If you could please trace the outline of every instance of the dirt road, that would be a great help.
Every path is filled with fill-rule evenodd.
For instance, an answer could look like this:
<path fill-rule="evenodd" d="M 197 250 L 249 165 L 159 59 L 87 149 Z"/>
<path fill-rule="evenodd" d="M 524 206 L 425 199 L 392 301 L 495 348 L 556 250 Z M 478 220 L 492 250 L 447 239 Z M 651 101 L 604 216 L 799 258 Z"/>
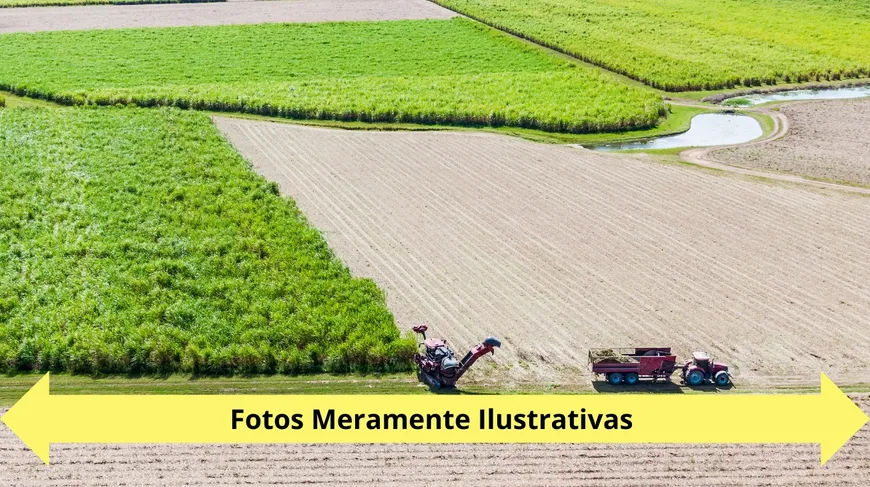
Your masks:
<path fill-rule="evenodd" d="M 709 154 L 713 159 L 736 166 L 781 172 L 801 176 L 854 183 L 870 186 L 870 128 L 870 99 L 804 102 L 783 105 L 781 115 L 790 121 L 791 126 L 785 136 L 766 143 L 716 150 Z"/>
<path fill-rule="evenodd" d="M 300 22 L 398 20 L 406 19 L 451 18 L 455 13 L 425 0 L 292 0 L 286 1 L 239 2 L 186 4 L 70 6 L 66 7 L 38 7 L 3 9 L 0 13 L 0 33 L 49 31 L 54 30 L 79 30 L 152 27 Z"/>
<path fill-rule="evenodd" d="M 681 356 L 702 348 L 734 366 L 738 384 L 744 387 L 817 383 L 820 369 L 840 383 L 866 383 L 870 373 L 870 288 L 870 198 L 754 182 L 627 156 L 608 155 L 480 133 L 382 133 L 341 131 L 218 118 L 217 125 L 262 174 L 279 183 L 283 192 L 293 196 L 313 224 L 324 232 L 332 248 L 355 274 L 373 278 L 387 293 L 389 303 L 403 329 L 423 321 L 462 350 L 488 334 L 502 338 L 505 346 L 494 356 L 495 368 L 484 363 L 471 372 L 478 381 L 590 384 L 586 368 L 586 349 L 595 346 L 673 345 Z"/>
<path fill-rule="evenodd" d="M 416 485 L 543 486 L 547 487 L 670 486 L 727 487 L 736 486 L 865 486 L 870 484 L 870 428 L 865 427 L 824 467 L 819 466 L 817 445 L 519 445 L 202 445 L 52 445 L 52 467 L 46 468 L 4 425 L 0 423 L 0 484 L 7 486 L 80 486 L 243 485 L 356 485 L 401 486 Z M 870 412 L 870 401 L 863 397 L 857 403 Z"/>

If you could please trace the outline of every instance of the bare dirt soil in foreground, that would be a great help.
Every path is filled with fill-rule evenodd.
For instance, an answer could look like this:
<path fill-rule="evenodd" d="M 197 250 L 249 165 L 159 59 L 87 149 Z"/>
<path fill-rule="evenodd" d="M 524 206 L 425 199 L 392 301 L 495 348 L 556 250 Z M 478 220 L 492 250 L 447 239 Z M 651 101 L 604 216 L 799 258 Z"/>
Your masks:
<path fill-rule="evenodd" d="M 770 142 L 720 150 L 712 153 L 713 158 L 722 162 L 739 166 L 784 172 L 832 181 L 857 183 L 870 186 L 870 105 L 870 99 L 796 103 L 783 106 L 781 110 L 791 121 L 790 132 L 784 137 Z"/>
<path fill-rule="evenodd" d="M 870 486 L 870 429 L 866 426 L 823 467 L 819 466 L 819 451 L 816 445 L 556 445 L 528 444 L 458 445 L 360 445 L 52 445 L 52 465 L 47 467 L 0 423 L 0 484 L 7 486 L 54 486 L 269 485 L 378 485 L 400 486 L 423 485 L 536 486 L 701 486 Z M 870 401 L 865 396 L 856 402 L 870 412 Z"/>
<path fill-rule="evenodd" d="M 589 384 L 587 348 L 605 346 L 673 346 L 681 357 L 700 348 L 731 364 L 739 387 L 760 388 L 784 384 L 818 385 L 820 370 L 840 384 L 867 383 L 870 373 L 870 197 L 751 181 L 680 165 L 667 165 L 641 157 L 605 155 L 575 148 L 540 144 L 491 134 L 464 132 L 353 132 L 218 117 L 216 124 L 259 171 L 290 195 L 356 275 L 373 278 L 385 291 L 400 328 L 428 322 L 434 335 L 448 339 L 460 353 L 489 334 L 502 338 L 504 347 L 471 371 L 474 380 L 510 385 L 524 382 Z"/>
<path fill-rule="evenodd" d="M 288 1 L 229 2 L 223 3 L 77 6 L 53 7 L 36 7 L 3 9 L 0 13 L 0 33 L 63 30 L 80 30 L 149 27 L 164 27 L 299 22 L 401 20 L 405 19 L 452 18 L 455 13 L 425 0 L 293 0 Z"/>

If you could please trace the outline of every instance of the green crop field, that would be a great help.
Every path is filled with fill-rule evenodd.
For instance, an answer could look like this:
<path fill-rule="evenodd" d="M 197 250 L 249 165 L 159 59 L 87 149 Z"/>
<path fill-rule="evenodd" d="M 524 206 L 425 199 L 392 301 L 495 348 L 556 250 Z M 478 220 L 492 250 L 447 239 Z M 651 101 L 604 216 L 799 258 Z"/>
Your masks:
<path fill-rule="evenodd" d="M 415 341 L 401 337 L 380 290 L 369 280 L 355 279 L 328 248 L 318 231 L 310 228 L 292 201 L 277 196 L 277 187 L 255 174 L 204 114 L 174 109 L 95 108 L 0 109 L 0 302 L 0 371 L 47 370 L 86 373 L 163 373 L 176 371 L 203 374 L 339 371 L 409 370 Z"/>
<path fill-rule="evenodd" d="M 211 3 L 224 2 L 227 0 L 0 0 L 0 8 L 19 7 L 54 6 L 96 5 L 109 4 L 122 5 L 145 4 L 185 3 Z"/>
<path fill-rule="evenodd" d="M 510 126 L 579 133 L 655 126 L 666 110 L 660 97 L 646 88 L 625 85 L 608 73 L 576 64 L 466 18 L 447 20 L 290 24 L 14 34 L 0 36 L 0 87 L 17 94 L 50 99 L 69 104 L 135 104 L 141 106 L 164 105 L 295 118 L 377 122 Z"/>
<path fill-rule="evenodd" d="M 673 91 L 706 90 L 738 86 L 862 77 L 870 74 L 870 2 L 863 0 L 634 0 L 533 0 L 522 2 L 511 0 L 434 0 L 440 4 L 489 24 L 634 78 L 655 87 Z"/>

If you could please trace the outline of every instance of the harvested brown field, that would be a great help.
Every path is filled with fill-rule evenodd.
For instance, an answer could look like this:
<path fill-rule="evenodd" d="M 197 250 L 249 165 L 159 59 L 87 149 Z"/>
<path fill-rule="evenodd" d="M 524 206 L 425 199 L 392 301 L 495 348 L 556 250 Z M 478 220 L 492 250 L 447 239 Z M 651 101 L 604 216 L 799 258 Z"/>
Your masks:
<path fill-rule="evenodd" d="M 568 147 L 539 144 L 491 134 L 452 132 L 357 132 L 218 118 L 217 125 L 256 168 L 290 194 L 354 274 L 373 278 L 385 291 L 400 328 L 426 321 L 433 332 L 463 350 L 490 334 L 504 340 L 496 355 L 470 372 L 479 381 L 589 384 L 587 348 L 625 346 L 672 346 L 681 357 L 699 348 L 732 365 L 738 387 L 766 387 L 784 384 L 816 385 L 820 369 L 840 384 L 866 383 L 870 374 L 870 230 L 870 198 L 745 180 L 703 170 L 659 163 L 642 157 L 606 155 Z"/>
<path fill-rule="evenodd" d="M 870 484 L 870 427 L 866 426 L 823 467 L 819 466 L 817 445 L 554 445 L 526 444 L 458 445 L 358 445 L 53 445 L 51 468 L 46 468 L 4 425 L 0 424 L 0 484 L 8 486 L 149 486 L 170 485 L 373 485 L 404 486 L 437 484 L 443 485 L 518 486 L 705 486 L 865 486 Z M 870 411 L 870 401 L 865 397 L 856 400 L 865 411 Z"/>
<path fill-rule="evenodd" d="M 715 151 L 710 155 L 716 160 L 738 166 L 783 172 L 831 181 L 870 185 L 870 99 L 849 100 L 787 104 L 780 109 L 790 121 L 790 131 L 785 137 L 769 142 Z"/>
<path fill-rule="evenodd" d="M 355 21 L 397 20 L 434 18 L 439 19 L 455 17 L 455 13 L 425 0 L 292 0 L 288 1 L 227 2 L 221 3 L 132 5 L 114 5 L 18 8 L 4 9 L 0 23 L 0 33 L 64 30 L 82 30 L 128 28 L 227 25 L 294 22 Z"/>

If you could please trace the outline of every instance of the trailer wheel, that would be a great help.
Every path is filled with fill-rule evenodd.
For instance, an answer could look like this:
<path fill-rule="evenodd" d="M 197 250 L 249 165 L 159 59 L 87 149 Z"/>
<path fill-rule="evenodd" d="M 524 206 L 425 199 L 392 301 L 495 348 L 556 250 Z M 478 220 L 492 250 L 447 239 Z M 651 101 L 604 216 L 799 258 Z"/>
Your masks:
<path fill-rule="evenodd" d="M 704 375 L 702 371 L 697 369 L 695 369 L 688 372 L 686 376 L 686 383 L 691 386 L 698 386 L 702 384 L 704 380 Z"/>
<path fill-rule="evenodd" d="M 728 373 L 724 371 L 721 371 L 716 374 L 715 379 L 716 384 L 721 387 L 725 387 L 729 385 L 731 381 Z"/>
<path fill-rule="evenodd" d="M 618 372 L 615 372 L 610 374 L 609 373 L 608 382 L 613 385 L 618 385 L 622 383 L 624 379 L 623 374 Z"/>
<path fill-rule="evenodd" d="M 626 384 L 630 385 L 634 385 L 638 383 L 639 378 L 637 373 L 632 372 L 626 374 L 624 379 Z"/>

